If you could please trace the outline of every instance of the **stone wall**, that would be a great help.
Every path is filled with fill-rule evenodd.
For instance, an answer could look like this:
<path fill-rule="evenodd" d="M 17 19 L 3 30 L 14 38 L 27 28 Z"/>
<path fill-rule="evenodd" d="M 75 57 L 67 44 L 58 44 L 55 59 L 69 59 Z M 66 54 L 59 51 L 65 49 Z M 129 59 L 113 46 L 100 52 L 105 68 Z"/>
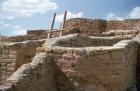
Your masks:
<path fill-rule="evenodd" d="M 69 35 L 50 39 L 46 41 L 46 42 L 42 47 L 38 47 L 36 54 L 32 61 L 27 61 L 31 63 L 24 62 L 21 58 L 22 63 L 20 67 L 10 76 L 10 74 L 2 85 L 0 85 L 0 91 L 131 91 L 131 89 L 135 88 L 136 84 L 136 68 L 138 45 L 136 41 L 132 40 L 121 40 L 129 37 L 122 38 L 117 36 L 111 37 L 92 37 L 76 34 L 72 34 L 74 35 Z M 16 48 L 20 48 L 24 50 L 24 46 L 30 46 L 30 42 L 11 44 L 4 44 L 10 46 L 10 47 L 14 45 L 13 49 Z M 24 54 L 14 50 L 12 50 L 16 57 L 15 62 L 18 63 L 17 59 L 19 55 Z M 12 68 L 16 69 L 16 65 Z M 31 43 L 34 45 L 36 44 Z M 31 48 L 27 49 L 28 50 Z M 42 44 L 42 40 L 41 41 Z"/>
<path fill-rule="evenodd" d="M 120 36 L 116 36 L 106 37 L 101 37 L 87 36 L 79 34 L 71 34 L 69 35 L 60 37 L 54 38 L 47 40 L 48 43 L 52 43 L 52 40 L 55 44 L 56 42 L 56 46 L 71 47 L 77 47 L 75 48 L 80 47 L 86 47 L 101 46 L 111 46 L 121 40 L 126 39 L 131 39 L 131 37 L 127 36 L 122 36 L 124 37 Z"/>
<path fill-rule="evenodd" d="M 30 35 L 26 35 L 12 36 L 9 37 L 5 36 L 0 36 L 0 41 L 3 42 L 20 42 L 29 40 L 33 40 L 46 39 L 47 37 L 47 35 L 40 35 L 40 36 L 33 34 L 28 34 Z"/>
<path fill-rule="evenodd" d="M 55 88 L 54 82 L 53 79 L 54 72 L 53 65 L 53 58 L 52 58 L 48 56 L 46 55 L 48 54 L 42 53 L 37 55 L 36 55 L 32 61 L 31 63 L 25 64 L 20 67 L 17 71 L 6 80 L 4 84 L 0 86 L 0 91 L 56 91 Z"/>
<path fill-rule="evenodd" d="M 48 33 L 50 33 L 50 38 L 57 37 L 61 36 L 60 35 L 60 31 L 62 30 L 57 30 L 49 31 L 45 30 L 47 31 L 43 30 L 42 31 L 40 30 L 31 30 L 27 32 L 27 35 L 12 36 L 9 37 L 5 36 L 0 36 L 0 41 L 3 42 L 20 42 L 29 40 L 33 40 L 46 39 L 48 38 Z"/>
<path fill-rule="evenodd" d="M 95 20 L 82 18 L 75 18 L 77 19 L 73 19 L 67 20 L 64 28 L 66 30 L 63 32 L 68 32 L 69 34 L 69 29 L 73 28 L 77 28 L 81 34 L 82 32 L 84 34 L 99 33 L 104 32 L 106 27 L 106 21 L 104 20 L 99 19 Z"/>
<path fill-rule="evenodd" d="M 114 30 L 118 31 L 119 30 L 140 30 L 140 19 L 127 19 L 123 21 L 108 21 L 99 19 L 91 20 L 93 19 L 79 18 L 75 18 L 67 20 L 64 28 L 63 35 L 67 35 L 70 34 L 79 33 L 89 35 L 97 35 L 107 31 Z M 44 39 L 48 38 L 48 33 L 50 33 L 50 38 L 56 37 L 60 36 L 60 31 L 56 29 L 57 30 L 50 30 L 52 31 L 44 30 L 29 30 L 27 31 L 27 35 L 15 36 L 8 37 L 4 36 L 2 36 L 0 37 L 0 41 L 7 42 L 19 42 L 27 40 L 33 40 Z"/>
<path fill-rule="evenodd" d="M 26 63 L 32 62 L 31 61 L 33 57 L 34 57 L 36 52 L 36 48 L 42 45 L 45 41 L 46 40 L 39 40 L 41 41 L 37 40 L 39 41 L 33 41 L 17 42 L 12 43 L 2 42 L 0 44 L 1 44 L 0 47 L 0 84 L 1 84 L 15 71 L 22 65 Z"/>
<path fill-rule="evenodd" d="M 77 46 L 79 47 L 69 46 L 72 43 L 67 42 L 67 46 L 64 46 L 62 42 L 62 47 L 59 43 L 59 41 L 69 41 L 73 42 L 73 40 L 76 39 L 75 35 L 73 36 L 68 35 L 70 36 L 65 36 L 65 38 L 61 37 L 62 38 L 55 38 L 43 45 L 43 47 L 37 49 L 38 52 L 46 52 L 51 55 L 52 55 L 56 64 L 54 80 L 55 82 L 57 91 L 125 91 L 129 90 L 134 87 L 135 87 L 136 83 L 136 77 L 135 79 L 136 74 L 135 69 L 136 71 L 137 51 L 137 43 L 133 41 L 129 40 L 124 40 L 117 43 L 112 46 L 111 45 L 105 46 L 107 47 L 100 45 L 101 46 L 92 47 L 94 46 L 87 47 L 83 47 Z M 81 39 L 79 43 L 80 43 L 84 42 L 82 40 L 84 39 L 78 38 Z M 69 38 L 72 37 L 74 38 Z"/>
<path fill-rule="evenodd" d="M 27 33 L 27 35 L 33 34 L 38 35 L 47 34 L 45 33 L 49 30 L 28 30 Z"/>
<path fill-rule="evenodd" d="M 79 30 L 80 33 L 88 35 L 91 35 L 95 33 L 100 33 L 105 31 L 116 30 L 139 30 L 140 28 L 140 19 L 127 19 L 123 21 L 114 21 L 116 20 L 112 21 L 101 20 L 99 19 L 95 20 L 82 18 L 75 18 L 73 19 L 67 20 L 65 25 L 65 29 L 64 33 L 65 31 L 67 35 L 68 34 L 71 33 L 70 29 L 73 28 L 77 28 L 75 29 Z M 75 32 L 77 32 L 76 30 Z"/>
<path fill-rule="evenodd" d="M 8 46 L 0 46 L 0 84 L 2 84 L 5 80 L 5 79 L 9 77 L 9 75 L 10 75 L 14 72 L 16 67 L 15 68 L 16 64 L 16 58 L 17 52 L 13 49 L 12 49 Z"/>
<path fill-rule="evenodd" d="M 123 21 L 107 21 L 107 26 L 106 31 L 111 30 L 140 30 L 140 19 L 127 19 Z"/>

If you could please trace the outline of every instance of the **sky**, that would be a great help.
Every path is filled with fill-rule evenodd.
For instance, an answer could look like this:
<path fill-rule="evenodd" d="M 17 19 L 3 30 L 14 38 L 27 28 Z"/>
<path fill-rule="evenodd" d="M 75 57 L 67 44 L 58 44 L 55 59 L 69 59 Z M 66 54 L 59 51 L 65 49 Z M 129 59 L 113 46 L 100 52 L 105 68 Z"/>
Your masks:
<path fill-rule="evenodd" d="M 0 35 L 11 36 L 22 35 L 26 34 L 27 30 L 29 30 L 36 29 L 34 30 L 41 29 L 49 29 L 52 19 L 54 12 L 58 13 L 57 14 L 55 22 L 55 28 L 59 28 L 60 25 L 63 19 L 64 11 L 66 10 L 68 11 L 67 18 L 67 19 L 74 18 L 83 18 L 96 19 L 115 20 L 122 20 L 131 18 L 132 19 L 140 18 L 140 0 L 0 0 Z"/>

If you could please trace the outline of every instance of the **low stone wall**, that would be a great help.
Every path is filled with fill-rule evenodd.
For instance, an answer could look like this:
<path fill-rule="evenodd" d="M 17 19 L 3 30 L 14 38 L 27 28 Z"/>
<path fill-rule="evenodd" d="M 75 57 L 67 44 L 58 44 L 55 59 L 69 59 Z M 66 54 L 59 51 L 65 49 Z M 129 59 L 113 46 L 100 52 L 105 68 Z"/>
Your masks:
<path fill-rule="evenodd" d="M 127 19 L 123 21 L 107 21 L 107 25 L 106 29 L 107 31 L 110 30 L 121 30 L 119 29 L 124 30 L 134 30 L 132 29 L 137 30 L 139 30 L 140 28 L 140 19 Z"/>
<path fill-rule="evenodd" d="M 0 41 L 3 42 L 20 42 L 29 40 L 33 40 L 46 39 L 47 37 L 47 35 L 43 35 L 37 36 L 39 35 L 29 34 L 31 35 L 27 35 L 13 36 L 8 37 L 6 36 L 0 36 Z"/>
<path fill-rule="evenodd" d="M 62 38 L 55 38 L 43 45 L 43 47 L 37 49 L 38 52 L 45 52 L 53 56 L 55 63 L 56 61 L 56 66 L 54 80 L 57 87 L 56 86 L 57 91 L 126 91 L 132 89 L 136 84 L 136 77 L 135 79 L 136 74 L 135 69 L 136 71 L 137 53 L 137 43 L 133 41 L 129 40 L 124 40 L 117 43 L 112 46 L 98 46 L 94 47 L 92 46 L 88 47 L 88 42 L 87 44 L 86 42 L 87 46 L 82 47 L 78 46 L 79 47 L 69 46 L 74 39 L 77 39 L 76 36 L 71 36 L 73 38 L 69 38 L 70 36 L 69 34 L 69 36 L 65 36 L 65 38 L 61 37 Z M 60 45 L 59 42 L 63 40 L 63 41 L 69 41 L 67 40 L 72 41 L 67 43 L 68 46 Z M 82 43 L 82 36 L 80 42 Z"/>
<path fill-rule="evenodd" d="M 95 20 L 82 18 L 75 18 L 73 19 L 67 20 L 64 28 L 66 32 L 70 33 L 69 32 L 69 29 L 73 28 L 77 28 L 78 29 L 80 33 L 85 34 L 96 33 L 100 33 L 105 31 L 106 25 L 106 21 L 104 20 L 99 19 Z"/>
<path fill-rule="evenodd" d="M 0 91 L 56 91 L 55 88 L 54 82 L 53 79 L 54 72 L 53 63 L 53 58 L 49 57 L 48 57 L 46 53 L 42 53 L 37 55 L 36 55 L 32 61 L 31 63 L 25 64 L 20 67 L 17 71 L 6 80 L 4 84 L 0 86 Z"/>
<path fill-rule="evenodd" d="M 140 30 L 140 19 L 128 19 L 121 21 L 113 20 L 115 21 L 109 21 L 98 19 L 95 20 L 82 18 L 75 18 L 67 20 L 65 26 L 65 30 L 66 34 L 70 33 L 71 32 L 70 29 L 73 28 L 77 28 L 75 29 L 79 30 L 79 32 L 83 34 L 90 35 L 95 33 L 99 33 L 112 30 Z"/>
<path fill-rule="evenodd" d="M 45 35 L 47 31 L 50 31 L 48 30 L 41 30 L 37 29 L 39 30 L 27 30 L 27 35 L 33 34 L 38 35 Z"/>
<path fill-rule="evenodd" d="M 5 79 L 9 77 L 9 75 L 10 75 L 14 72 L 16 67 L 14 66 L 16 66 L 16 62 L 17 52 L 9 47 L 10 46 L 0 46 L 0 84 L 2 84 L 5 80 Z"/>
<path fill-rule="evenodd" d="M 8 37 L 6 36 L 0 36 L 0 41 L 3 42 L 20 42 L 29 40 L 33 40 L 46 39 L 48 38 L 48 33 L 50 33 L 50 38 L 57 37 L 61 36 L 60 35 L 60 31 L 62 30 L 45 31 L 44 29 L 43 31 L 39 30 L 31 30 L 27 32 L 27 35 L 13 36 Z"/>
<path fill-rule="evenodd" d="M 76 47 L 74 48 L 83 47 L 91 47 L 95 46 L 93 47 L 98 46 L 111 46 L 121 40 L 126 39 L 131 39 L 131 37 L 127 36 L 119 36 L 103 37 L 87 36 L 79 34 L 70 34 L 70 35 L 54 38 L 52 38 L 46 41 L 49 42 L 45 44 L 51 44 L 52 42 L 55 43 L 55 46 L 71 47 Z"/>
<path fill-rule="evenodd" d="M 120 36 L 130 35 L 134 37 L 136 37 L 136 35 L 140 32 L 137 30 L 110 30 L 112 31 L 104 32 L 100 35 L 103 36 L 113 36 L 122 35 Z"/>
<path fill-rule="evenodd" d="M 36 41 L 32 41 L 16 42 L 9 43 L 7 42 L 1 42 L 0 45 L 0 84 L 4 84 L 2 83 L 15 71 L 22 65 L 26 63 L 31 62 L 32 58 L 33 57 L 34 57 L 36 52 L 36 48 L 42 45 L 45 41 L 46 40 L 40 40 Z"/>
<path fill-rule="evenodd" d="M 136 84 L 136 67 L 137 57 L 138 45 L 136 41 L 132 40 L 121 40 L 124 38 L 116 37 L 105 37 L 107 38 L 99 37 L 91 37 L 83 35 L 75 34 L 71 35 L 69 35 L 57 38 L 53 38 L 46 41 L 46 43 L 41 47 L 39 47 L 35 50 L 37 50 L 36 55 L 33 59 L 32 62 L 26 64 L 22 63 L 23 65 L 18 68 L 10 77 L 9 76 L 1 86 L 0 84 L 0 90 L 3 91 L 131 91 L 131 89 L 135 88 Z M 112 43 L 107 43 L 108 45 L 104 45 L 107 44 L 105 43 L 101 44 L 97 42 L 102 42 L 104 41 L 108 41 L 106 42 L 112 41 Z M 29 47 L 30 43 L 29 42 L 25 42 L 24 46 L 28 45 Z M 18 56 L 20 56 L 16 54 L 21 54 L 16 51 L 12 52 L 15 53 L 17 57 Z M 89 44 L 88 41 L 92 41 L 94 40 L 93 44 Z M 20 48 L 19 43 L 15 46 Z M 8 44 L 10 45 L 15 45 L 15 44 Z M 85 42 L 87 43 L 82 43 Z M 23 42 L 22 45 L 23 47 Z"/>

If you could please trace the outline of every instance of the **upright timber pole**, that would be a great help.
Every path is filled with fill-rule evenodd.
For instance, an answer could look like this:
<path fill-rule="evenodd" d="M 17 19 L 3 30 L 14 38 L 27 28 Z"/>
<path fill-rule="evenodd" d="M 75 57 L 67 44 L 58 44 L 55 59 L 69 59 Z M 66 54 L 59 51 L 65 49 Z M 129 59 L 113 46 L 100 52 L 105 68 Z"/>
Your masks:
<path fill-rule="evenodd" d="M 64 15 L 63 22 L 61 27 L 60 36 L 62 36 L 63 29 L 65 28 L 66 17 L 67 15 L 67 11 L 65 11 Z"/>
<path fill-rule="evenodd" d="M 63 21 L 61 29 L 63 30 L 65 26 L 66 17 L 67 15 L 67 11 L 65 11 Z"/>
<path fill-rule="evenodd" d="M 50 38 L 50 34 L 51 30 L 53 30 L 55 20 L 56 14 L 55 12 L 54 14 L 51 25 L 50 32 L 49 30 L 47 38 L 49 39 Z"/>
<path fill-rule="evenodd" d="M 53 30 L 55 20 L 56 14 L 55 12 L 52 20 L 50 31 L 51 30 Z"/>

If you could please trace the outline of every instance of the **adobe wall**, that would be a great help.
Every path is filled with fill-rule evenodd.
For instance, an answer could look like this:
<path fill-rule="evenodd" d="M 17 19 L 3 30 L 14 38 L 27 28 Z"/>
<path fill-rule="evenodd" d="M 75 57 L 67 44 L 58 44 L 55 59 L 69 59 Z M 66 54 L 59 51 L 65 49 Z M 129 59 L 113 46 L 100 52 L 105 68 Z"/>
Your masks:
<path fill-rule="evenodd" d="M 137 54 L 137 43 L 133 41 L 129 40 L 125 40 L 121 41 L 116 44 L 112 45 L 102 46 L 103 45 L 93 46 L 93 44 L 89 47 L 87 42 L 87 47 L 80 46 L 74 43 L 76 38 L 78 38 L 74 35 L 72 36 L 70 35 L 59 38 L 56 38 L 48 40 L 49 42 L 45 43 L 42 48 L 38 48 L 37 51 L 40 52 L 46 52 L 51 55 L 55 58 L 54 61 L 56 62 L 56 66 L 54 80 L 56 84 L 57 88 L 56 86 L 57 91 L 108 91 L 125 91 L 129 90 L 134 87 L 135 87 L 136 83 L 136 77 L 135 79 L 136 71 L 135 73 L 136 68 Z M 80 36 L 77 43 L 83 43 L 83 38 L 82 40 Z M 66 40 L 68 46 L 64 45 L 63 45 Z M 84 39 L 88 41 L 88 40 L 83 37 Z M 72 42 L 67 42 L 69 41 L 71 41 Z"/>
<path fill-rule="evenodd" d="M 26 35 L 12 36 L 7 37 L 9 36 L 0 36 L 0 41 L 3 42 L 20 42 L 29 40 L 33 40 L 46 39 L 47 37 L 47 35 L 41 35 L 29 34 L 30 35 Z"/>
<path fill-rule="evenodd" d="M 91 36 L 87 36 L 79 34 L 71 34 L 69 35 L 60 37 L 54 38 L 47 40 L 47 41 L 49 44 L 53 42 L 51 41 L 55 42 L 57 42 L 57 43 L 56 44 L 56 46 L 71 47 L 77 47 L 75 48 L 80 47 L 90 47 L 105 46 L 111 46 L 121 40 L 126 39 L 131 39 L 131 37 L 127 36 L 125 36 L 121 37 L 123 36 L 118 36 L 104 37 L 99 37 L 95 36 L 97 37 Z M 58 42 L 57 41 L 60 41 Z"/>
<path fill-rule="evenodd" d="M 112 30 L 139 30 L 140 28 L 140 19 L 127 19 L 123 21 L 116 21 L 118 20 L 114 21 L 116 20 L 112 21 L 109 21 L 98 19 L 95 20 L 82 18 L 75 18 L 67 20 L 65 25 L 65 29 L 64 33 L 65 31 L 67 35 L 68 34 L 72 32 L 68 30 L 72 28 L 77 28 L 75 29 L 79 30 L 80 33 L 88 35 L 91 35 L 95 33 L 99 33 Z"/>
<path fill-rule="evenodd" d="M 13 49 L 12 49 L 8 46 L 0 46 L 0 84 L 2 84 L 5 80 L 5 79 L 9 77 L 9 75 L 10 75 L 14 72 L 16 67 L 15 68 L 16 64 L 16 58 L 17 52 Z"/>
<path fill-rule="evenodd" d="M 63 31 L 68 33 L 66 34 L 70 33 L 69 30 L 69 29 L 73 28 L 77 28 L 78 29 L 80 33 L 86 34 L 95 33 L 100 33 L 105 31 L 106 25 L 106 21 L 104 20 L 99 19 L 95 20 L 83 18 L 75 18 L 73 19 L 67 20 L 65 24 L 65 28 L 64 26 L 65 31 Z"/>
<path fill-rule="evenodd" d="M 49 57 L 46 53 L 43 53 L 36 55 L 30 63 L 22 65 L 19 69 L 6 80 L 4 84 L 0 86 L 0 91 L 56 91 L 55 89 L 55 85 L 53 79 L 54 71 L 53 62 L 53 58 Z"/>
<path fill-rule="evenodd" d="M 107 31 L 110 30 L 140 30 L 140 19 L 127 19 L 123 21 L 107 21 L 107 25 L 106 29 Z"/>
<path fill-rule="evenodd" d="M 87 35 L 96 36 L 101 36 L 100 34 L 104 32 L 106 32 L 112 30 L 117 30 L 115 31 L 122 30 L 138 30 L 139 32 L 140 26 L 140 19 L 126 19 L 122 21 L 116 21 L 118 20 L 110 21 L 99 19 L 94 19 L 96 20 L 91 19 L 81 18 L 72 18 L 74 19 L 70 19 L 66 21 L 63 33 L 63 35 L 73 34 L 75 33 L 79 33 Z M 44 38 L 46 38 L 45 36 L 47 36 L 50 31 L 51 33 L 51 37 L 49 38 L 58 37 L 60 35 L 60 31 L 56 30 L 51 31 L 45 30 L 28 30 L 27 33 L 27 35 L 31 35 L 42 36 L 44 35 L 43 39 Z"/>
<path fill-rule="evenodd" d="M 34 30 L 28 30 L 27 33 L 28 35 L 32 34 L 39 35 L 46 34 L 47 31 L 50 31 L 48 30 L 36 30 L 38 31 Z"/>
<path fill-rule="evenodd" d="M 15 71 L 22 65 L 26 63 L 32 62 L 31 61 L 33 57 L 34 57 L 36 52 L 36 48 L 42 45 L 45 41 L 46 40 L 39 40 L 41 41 L 37 40 L 39 41 L 32 41 L 16 42 L 9 43 L 7 42 L 1 42 L 0 49 L 0 84 L 1 84 Z"/>
<path fill-rule="evenodd" d="M 50 30 L 52 31 L 46 30 L 29 30 L 27 31 L 27 35 L 31 35 L 42 36 L 42 35 L 46 36 L 47 39 L 49 32 L 50 34 L 50 38 L 59 37 L 60 35 L 60 31 L 62 30 L 56 30 L 58 29 L 54 30 Z"/>
<path fill-rule="evenodd" d="M 29 30 L 27 33 L 27 35 L 11 36 L 7 37 L 9 36 L 0 36 L 0 41 L 3 42 L 20 42 L 29 40 L 33 40 L 46 39 L 48 38 L 48 33 L 50 33 L 50 38 L 57 37 L 61 36 L 60 35 L 60 31 L 58 30 L 49 31 L 41 30 Z"/>
<path fill-rule="evenodd" d="M 124 38 L 113 36 L 115 37 L 89 37 L 84 35 L 74 34 L 73 35 L 69 35 L 50 39 L 46 41 L 46 42 L 42 47 L 38 47 L 37 50 L 36 55 L 30 63 L 25 64 L 26 62 L 21 66 L 9 77 L 8 77 L 2 85 L 0 85 L 0 90 L 3 91 L 95 91 L 131 91 L 131 89 L 135 88 L 136 84 L 136 74 L 135 69 L 136 71 L 137 53 L 137 46 L 138 48 L 137 42 L 136 42 L 132 40 L 121 40 L 124 39 L 130 38 L 126 37 Z M 31 44 L 28 42 L 24 42 L 23 44 L 22 42 L 22 47 L 27 45 L 29 46 Z M 20 45 L 16 44 L 21 49 Z M 19 54 L 21 53 L 17 53 L 15 54 Z M 89 43 L 87 42 L 90 41 Z M 87 43 L 82 43 L 85 42 Z"/>

